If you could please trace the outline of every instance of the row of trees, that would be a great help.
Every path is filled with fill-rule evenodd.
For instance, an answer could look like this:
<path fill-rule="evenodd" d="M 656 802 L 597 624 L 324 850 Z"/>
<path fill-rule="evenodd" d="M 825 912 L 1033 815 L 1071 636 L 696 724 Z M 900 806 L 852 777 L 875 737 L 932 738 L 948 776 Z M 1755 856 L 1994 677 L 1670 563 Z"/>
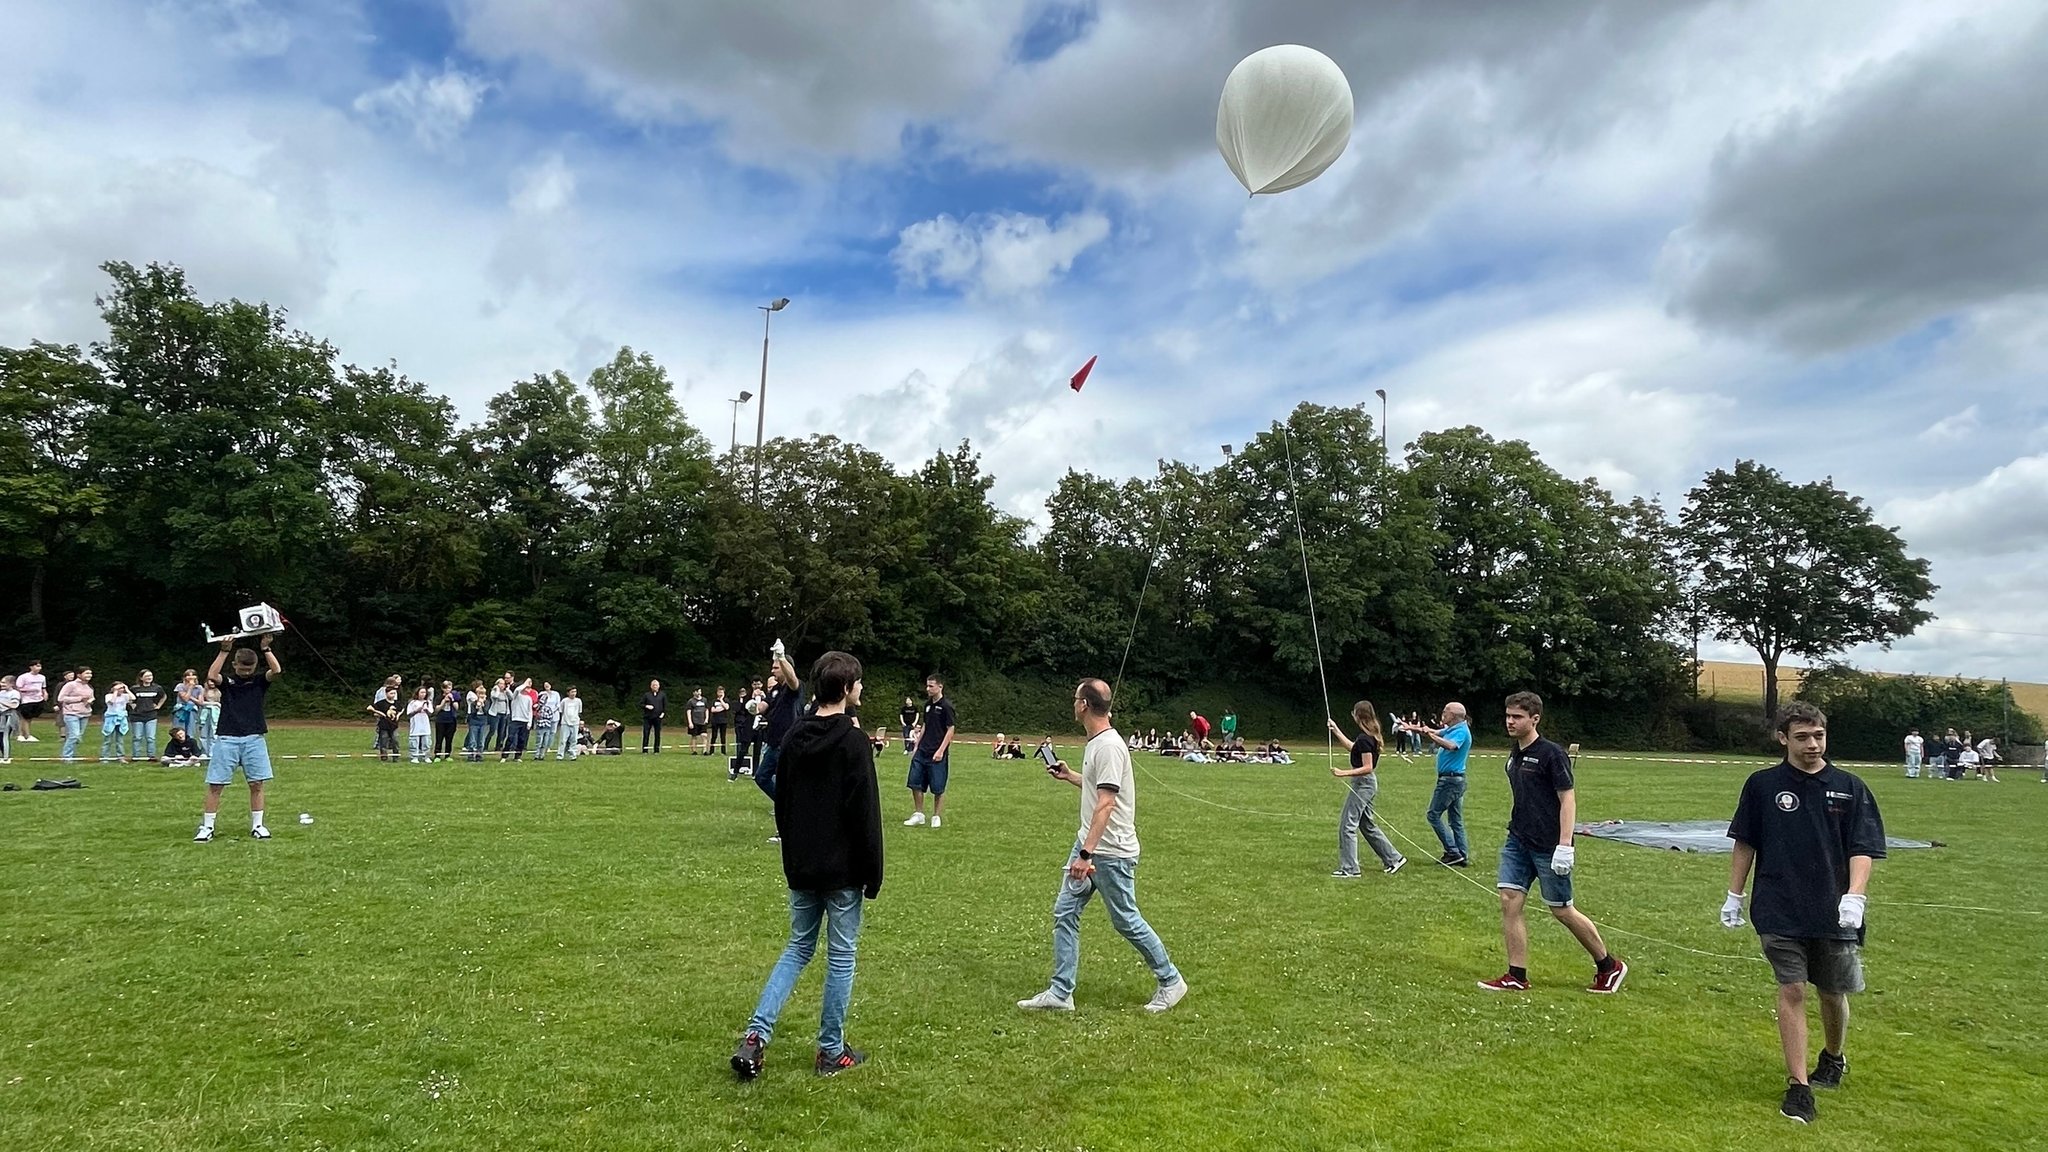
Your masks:
<path fill-rule="evenodd" d="M 1657 718 L 1687 691 L 1687 633 L 1741 639 L 1769 664 L 1895 637 L 1926 621 L 1927 569 L 1860 502 L 1827 484 L 1794 485 L 1750 462 L 1708 476 L 1679 515 L 1557 474 L 1527 445 L 1468 427 L 1423 434 L 1390 461 L 1364 408 L 1302 405 L 1213 468 L 1163 461 L 1153 475 L 1121 481 L 1070 471 L 1048 501 L 1042 533 L 991 505 L 981 460 L 967 443 L 903 472 L 864 447 L 825 435 L 769 442 L 758 494 L 751 459 L 718 456 L 683 411 L 661 366 L 627 348 L 580 383 L 557 371 L 514 383 L 466 425 L 448 401 L 390 367 L 360 368 L 265 304 L 202 301 L 175 267 L 107 265 L 106 338 L 85 349 L 44 344 L 0 351 L 0 577 L 10 589 L 9 655 L 119 642 L 148 651 L 188 646 L 197 624 L 260 598 L 281 605 L 352 679 L 424 654 L 448 669 L 546 666 L 619 687 L 651 674 L 707 671 L 784 637 L 800 652 L 836 645 L 960 677 L 1063 677 L 1114 669 L 1130 640 L 1132 686 L 1155 701 L 1204 684 L 1240 685 L 1248 705 L 1318 709 L 1316 633 L 1334 692 L 1370 687 L 1391 702 L 1532 686 L 1556 698 Z M 1302 579 L 1304 549 L 1318 616 L 1312 629 Z"/>

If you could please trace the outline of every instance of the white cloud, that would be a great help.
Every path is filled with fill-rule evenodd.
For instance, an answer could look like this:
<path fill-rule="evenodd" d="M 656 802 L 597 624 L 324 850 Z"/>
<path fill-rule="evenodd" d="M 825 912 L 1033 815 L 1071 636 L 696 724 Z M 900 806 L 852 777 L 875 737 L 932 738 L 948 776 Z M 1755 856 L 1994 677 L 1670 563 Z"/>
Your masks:
<path fill-rule="evenodd" d="M 976 299 L 1001 300 L 1032 296 L 1066 274 L 1080 254 L 1109 236 L 1108 218 L 1092 210 L 1063 217 L 1056 224 L 1035 215 L 999 214 L 960 221 L 946 214 L 903 228 L 891 257 L 902 279 L 916 285 L 937 284 L 960 289 Z"/>
<path fill-rule="evenodd" d="M 1944 417 L 1921 432 L 1918 437 L 1921 441 L 1934 444 L 1950 444 L 1968 441 L 1977 433 L 1981 425 L 1978 405 L 1972 404 L 1957 413 Z"/>
<path fill-rule="evenodd" d="M 353 103 L 355 111 L 371 118 L 406 123 L 419 143 L 430 148 L 445 147 L 461 135 L 475 115 L 491 84 L 450 64 L 434 75 L 414 67 L 398 80 L 358 96 Z"/>
<path fill-rule="evenodd" d="M 1897 499 L 1885 506 L 1885 519 L 1896 524 L 1915 553 L 1970 557 L 2001 557 L 2048 547 L 2048 454 L 2020 458 L 1993 470 L 1974 483 L 1923 497 Z"/>

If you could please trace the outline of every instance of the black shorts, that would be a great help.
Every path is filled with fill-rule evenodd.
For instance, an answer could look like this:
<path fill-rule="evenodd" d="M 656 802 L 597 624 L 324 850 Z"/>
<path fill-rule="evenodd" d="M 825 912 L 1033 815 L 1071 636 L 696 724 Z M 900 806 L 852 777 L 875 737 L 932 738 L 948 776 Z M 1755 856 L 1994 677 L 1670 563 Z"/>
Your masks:
<path fill-rule="evenodd" d="M 698 724 L 689 726 L 688 733 L 693 736 L 702 735 L 707 731 L 707 725 Z"/>
<path fill-rule="evenodd" d="M 47 701 L 39 701 L 35 702 L 23 702 L 19 707 L 19 715 L 24 721 L 39 718 L 45 713 Z"/>
<path fill-rule="evenodd" d="M 1760 933 L 1762 950 L 1780 984 L 1812 984 L 1823 993 L 1838 994 L 1861 993 L 1865 986 L 1860 960 L 1860 949 L 1853 940 L 1798 938 Z"/>

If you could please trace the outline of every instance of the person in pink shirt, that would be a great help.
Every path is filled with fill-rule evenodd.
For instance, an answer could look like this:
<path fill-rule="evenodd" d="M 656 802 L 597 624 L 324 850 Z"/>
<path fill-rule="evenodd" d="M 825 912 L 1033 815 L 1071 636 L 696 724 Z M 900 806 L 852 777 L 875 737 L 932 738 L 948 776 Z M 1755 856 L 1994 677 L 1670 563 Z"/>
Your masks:
<path fill-rule="evenodd" d="M 93 673 L 90 668 L 80 668 L 74 677 L 66 680 L 59 688 L 57 701 L 65 735 L 62 751 L 62 759 L 68 762 L 74 759 L 92 710 L 96 694 L 91 684 Z"/>
<path fill-rule="evenodd" d="M 19 739 L 24 742 L 38 742 L 38 738 L 31 733 L 31 722 L 42 715 L 46 708 L 48 700 L 47 681 L 42 672 L 41 661 L 31 661 L 27 672 L 16 678 L 15 686 L 21 695 L 21 704 L 19 712 Z"/>

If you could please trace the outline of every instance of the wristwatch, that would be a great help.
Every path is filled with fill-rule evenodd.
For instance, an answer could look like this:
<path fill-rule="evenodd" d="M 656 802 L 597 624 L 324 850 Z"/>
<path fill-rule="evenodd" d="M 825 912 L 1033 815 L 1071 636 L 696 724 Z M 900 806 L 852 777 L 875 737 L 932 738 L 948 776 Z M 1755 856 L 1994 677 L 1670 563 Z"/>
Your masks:
<path fill-rule="evenodd" d="M 1080 860 L 1087 861 L 1092 861 L 1093 857 L 1093 853 L 1085 849 L 1077 850 L 1077 855 Z"/>

